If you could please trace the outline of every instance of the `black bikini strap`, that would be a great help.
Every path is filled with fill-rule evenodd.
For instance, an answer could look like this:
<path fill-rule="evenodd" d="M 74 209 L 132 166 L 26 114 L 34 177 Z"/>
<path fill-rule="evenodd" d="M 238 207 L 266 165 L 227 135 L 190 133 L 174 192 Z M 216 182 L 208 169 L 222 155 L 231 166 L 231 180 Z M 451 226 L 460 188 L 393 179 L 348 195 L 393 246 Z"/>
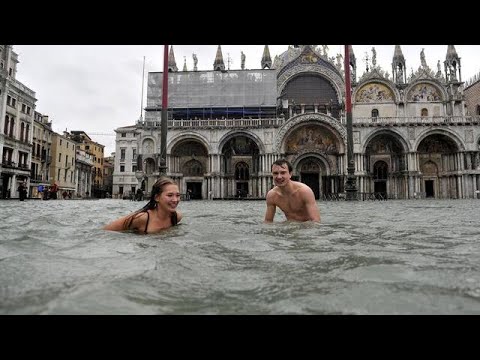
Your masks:
<path fill-rule="evenodd" d="M 147 211 L 147 220 L 144 232 L 146 235 L 147 233 L 148 226 L 149 222 L 149 213 L 147 209 L 146 213 Z"/>

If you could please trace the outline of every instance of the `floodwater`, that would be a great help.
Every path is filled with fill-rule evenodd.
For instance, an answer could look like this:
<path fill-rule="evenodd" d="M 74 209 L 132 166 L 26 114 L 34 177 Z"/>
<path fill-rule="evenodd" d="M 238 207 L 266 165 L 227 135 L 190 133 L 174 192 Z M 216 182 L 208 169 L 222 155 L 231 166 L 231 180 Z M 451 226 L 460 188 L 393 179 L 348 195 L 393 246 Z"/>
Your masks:
<path fill-rule="evenodd" d="M 263 224 L 265 201 L 182 201 L 178 208 L 185 214 L 181 225 L 151 236 L 105 231 L 100 228 L 110 221 L 142 207 L 145 202 L 106 199 L 98 200 L 0 201 L 0 314 L 480 314 L 480 200 L 406 200 L 351 202 L 318 202 L 323 223 L 288 223 L 278 212 L 274 224 Z"/>

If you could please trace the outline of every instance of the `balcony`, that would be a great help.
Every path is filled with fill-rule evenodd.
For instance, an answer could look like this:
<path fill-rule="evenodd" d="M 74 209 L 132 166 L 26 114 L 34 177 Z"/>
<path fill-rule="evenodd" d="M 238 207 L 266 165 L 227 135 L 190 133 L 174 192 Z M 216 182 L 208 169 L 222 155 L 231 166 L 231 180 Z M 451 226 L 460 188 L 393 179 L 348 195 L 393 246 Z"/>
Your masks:
<path fill-rule="evenodd" d="M 168 128 L 180 129 L 191 128 L 255 128 L 276 127 L 280 127 L 286 120 L 279 118 L 258 118 L 256 119 L 219 119 L 197 120 L 168 120 Z M 143 121 L 136 124 L 140 127 L 147 128 L 160 128 L 161 124 L 161 121 Z"/>
<path fill-rule="evenodd" d="M 435 116 L 431 117 L 425 116 L 419 116 L 417 117 L 353 117 L 352 121 L 354 126 L 407 126 L 430 125 L 461 125 L 480 124 L 480 116 Z M 342 117 L 342 123 L 346 123 Z"/>

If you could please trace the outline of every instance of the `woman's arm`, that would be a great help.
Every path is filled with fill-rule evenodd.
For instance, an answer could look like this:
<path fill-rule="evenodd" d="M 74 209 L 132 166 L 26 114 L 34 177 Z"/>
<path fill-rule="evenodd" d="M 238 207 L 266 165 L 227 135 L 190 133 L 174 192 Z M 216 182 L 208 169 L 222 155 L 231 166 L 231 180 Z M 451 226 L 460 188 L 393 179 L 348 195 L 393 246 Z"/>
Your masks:
<path fill-rule="evenodd" d="M 139 231 L 140 229 L 143 231 L 146 224 L 147 213 L 143 212 L 145 213 L 127 215 L 115 220 L 108 224 L 103 227 L 103 230 L 118 231 L 135 230 Z M 134 217 L 129 227 L 125 229 L 126 223 L 131 220 L 126 221 L 131 217 Z"/>

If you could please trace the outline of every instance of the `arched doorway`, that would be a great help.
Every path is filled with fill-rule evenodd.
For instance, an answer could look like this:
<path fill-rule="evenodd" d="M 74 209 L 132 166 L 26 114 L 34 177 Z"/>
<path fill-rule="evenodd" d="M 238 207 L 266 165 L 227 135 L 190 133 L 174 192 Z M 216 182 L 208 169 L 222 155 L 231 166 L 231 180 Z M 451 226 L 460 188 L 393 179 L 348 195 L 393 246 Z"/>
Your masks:
<path fill-rule="evenodd" d="M 434 198 L 458 198 L 460 195 L 459 190 L 457 187 L 458 181 L 458 167 L 457 154 L 459 150 L 457 145 L 454 140 L 447 135 L 441 134 L 431 134 L 423 139 L 420 143 L 418 147 L 419 166 L 422 174 L 422 179 L 421 184 L 425 197 Z M 440 173 L 446 174 L 443 176 L 439 176 Z"/>
<path fill-rule="evenodd" d="M 208 151 L 204 144 L 203 144 L 197 140 L 188 138 L 190 139 L 184 139 L 173 146 L 171 151 L 170 160 L 172 171 L 174 173 L 180 174 L 179 178 L 183 179 L 182 184 L 181 191 L 187 194 L 187 199 L 202 199 L 204 194 L 203 184 L 205 175 L 208 171 Z"/>
<path fill-rule="evenodd" d="M 203 167 L 200 161 L 195 159 L 189 160 L 183 165 L 182 172 L 185 178 L 186 178 L 190 181 L 186 181 L 186 190 L 188 195 L 188 199 L 202 199 L 202 182 L 204 171 Z M 193 179 L 197 177 L 197 180 Z"/>
<path fill-rule="evenodd" d="M 260 164 L 260 152 L 259 147 L 255 140 L 248 135 L 240 134 L 236 134 L 226 141 L 221 150 L 222 159 L 221 166 L 221 170 L 224 174 L 226 181 L 226 186 L 223 195 L 229 197 L 237 197 L 258 196 L 258 175 Z"/>
<path fill-rule="evenodd" d="M 339 139 L 334 130 L 324 124 L 320 124 L 313 122 L 309 122 L 295 128 L 285 137 L 285 157 L 291 162 L 294 167 L 294 175 L 293 180 L 301 181 L 311 187 L 317 199 L 324 197 L 329 197 L 333 194 L 337 194 L 343 191 L 343 177 L 337 174 L 339 153 L 341 146 Z"/>
<path fill-rule="evenodd" d="M 374 192 L 377 193 L 381 194 L 382 196 L 386 198 L 387 196 L 387 188 L 388 168 L 388 164 L 384 161 L 379 160 L 381 161 L 377 161 L 374 165 L 373 173 L 374 185 Z"/>
<path fill-rule="evenodd" d="M 407 168 L 406 161 L 406 146 L 399 138 L 397 134 L 388 131 L 376 134 L 369 140 L 365 150 L 365 159 L 364 164 L 368 179 L 363 186 L 362 192 L 369 193 L 375 193 L 385 198 L 388 196 L 396 198 L 408 198 L 405 191 L 406 185 L 406 181 L 404 173 Z"/>
<path fill-rule="evenodd" d="M 299 162 L 298 168 L 298 172 L 300 176 L 299 181 L 307 185 L 311 188 L 314 193 L 316 199 L 320 199 L 321 166 L 316 158 L 311 157 L 307 157 Z M 326 192 L 324 188 L 324 193 Z"/>

